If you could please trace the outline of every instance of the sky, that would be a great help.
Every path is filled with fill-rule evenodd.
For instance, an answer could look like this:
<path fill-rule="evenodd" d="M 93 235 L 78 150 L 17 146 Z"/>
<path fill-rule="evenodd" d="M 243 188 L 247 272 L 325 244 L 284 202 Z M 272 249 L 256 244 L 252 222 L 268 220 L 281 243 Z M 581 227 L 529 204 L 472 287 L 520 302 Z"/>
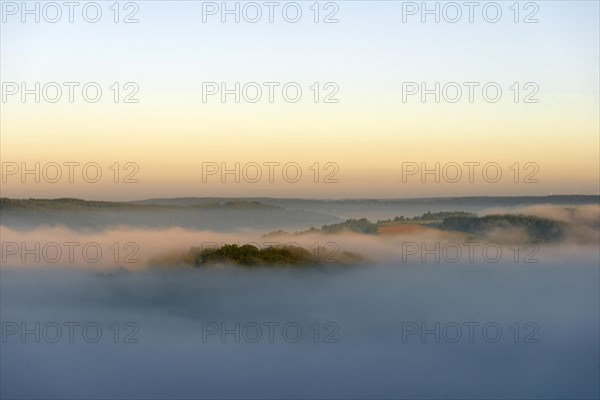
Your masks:
<path fill-rule="evenodd" d="M 239 10 L 239 23 L 235 14 L 223 14 L 223 2 L 172 1 L 102 2 L 79 2 L 69 23 L 69 8 L 62 2 L 1 2 L 0 38 L 2 197 L 71 197 L 114 200 L 187 196 L 253 196 L 333 198 L 582 194 L 599 194 L 599 76 L 600 62 L 599 3 L 594 1 L 480 2 L 472 11 L 472 23 L 465 2 L 395 2 L 389 1 L 275 2 L 271 23 L 266 2 L 228 2 L 225 7 Z M 423 6 L 432 11 L 437 6 L 440 15 L 423 14 Z M 23 3 L 40 15 L 23 13 Z M 69 101 L 69 87 L 73 87 L 73 102 Z M 93 102 L 98 86 L 103 93 Z"/>

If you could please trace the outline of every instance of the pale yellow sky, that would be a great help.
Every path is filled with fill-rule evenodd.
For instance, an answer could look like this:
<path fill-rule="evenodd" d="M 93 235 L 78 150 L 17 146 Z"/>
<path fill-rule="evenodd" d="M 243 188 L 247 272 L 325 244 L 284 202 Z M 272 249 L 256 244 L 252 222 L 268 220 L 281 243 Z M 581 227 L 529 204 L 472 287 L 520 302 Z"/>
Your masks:
<path fill-rule="evenodd" d="M 145 3 L 139 24 L 125 27 L 108 24 L 2 24 L 2 82 L 25 82 L 31 88 L 34 82 L 98 82 L 104 93 L 99 103 L 87 103 L 76 90 L 76 101 L 34 102 L 31 94 L 23 104 L 18 93 L 1 102 L 0 141 L 3 172 L 2 197 L 69 197 L 123 199 L 166 196 L 387 197 L 494 195 L 598 194 L 600 177 L 598 68 L 599 64 L 597 3 L 570 8 L 562 2 L 545 3 L 539 24 L 525 25 L 502 20 L 499 24 L 399 24 L 392 17 L 394 3 L 367 7 L 357 2 L 345 3 L 339 25 L 202 25 L 202 32 L 186 12 L 197 5 L 185 4 L 164 11 L 159 4 Z M 202 82 L 254 82 L 298 82 L 304 94 L 298 103 L 286 102 L 278 95 L 272 103 L 262 98 L 258 103 L 222 101 L 218 95 L 202 103 Z M 403 82 L 425 82 L 431 88 L 435 82 L 497 82 L 503 93 L 498 103 L 487 102 L 477 88 L 474 101 L 435 102 L 430 95 L 424 104 L 418 95 L 402 102 Z M 489 183 L 479 175 L 471 184 L 466 177 L 455 183 L 422 181 L 418 174 L 402 183 L 403 162 L 429 165 L 472 162 L 499 164 L 503 175 L 499 182 Z M 299 164 L 303 178 L 291 184 L 280 176 L 271 183 L 266 177 L 256 183 L 246 182 L 240 169 L 240 182 L 221 182 L 218 174 L 202 182 L 202 164 L 208 162 L 228 165 L 273 162 Z M 48 163 L 99 163 L 103 176 L 96 184 L 82 178 L 69 182 L 66 177 L 53 184 L 42 176 L 37 184 L 34 175 L 21 176 L 22 163 L 31 168 L 40 162 L 40 176 Z M 124 83 L 135 82 L 137 104 L 114 103 L 110 85 L 119 81 L 121 99 L 127 92 Z M 314 102 L 313 82 L 320 82 L 320 101 L 327 93 L 325 82 L 335 82 L 337 103 Z M 126 163 L 135 163 L 137 183 L 122 184 Z M 537 103 L 524 103 L 526 82 L 535 82 Z M 335 163 L 337 183 L 324 183 L 325 163 Z M 535 163 L 537 183 L 523 183 L 526 163 Z M 120 163 L 119 183 L 114 183 L 113 163 Z M 519 81 L 520 99 L 515 103 L 512 85 Z M 517 162 L 521 171 L 516 184 L 512 167 Z M 314 164 L 319 162 L 320 174 L 315 184 Z M 214 40 L 203 40 L 209 32 L 218 33 Z"/>

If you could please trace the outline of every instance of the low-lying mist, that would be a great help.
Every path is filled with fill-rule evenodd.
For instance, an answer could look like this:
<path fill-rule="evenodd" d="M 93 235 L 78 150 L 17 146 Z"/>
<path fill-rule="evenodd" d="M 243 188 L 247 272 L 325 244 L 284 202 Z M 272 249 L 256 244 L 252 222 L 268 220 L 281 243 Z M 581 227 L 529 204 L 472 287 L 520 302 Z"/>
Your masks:
<path fill-rule="evenodd" d="M 423 263 L 371 264 L 363 267 L 310 269 L 179 269 L 170 271 L 152 269 L 106 277 L 84 269 L 38 268 L 0 269 L 3 341 L 1 349 L 2 398 L 14 398 L 410 398 L 598 398 L 599 340 L 598 254 L 589 250 L 544 260 L 537 264 L 493 263 Z"/>
<path fill-rule="evenodd" d="M 428 228 L 405 230 L 396 234 L 323 233 L 262 235 L 269 232 L 253 229 L 229 231 L 197 230 L 178 227 L 151 229 L 127 226 L 83 231 L 60 226 L 23 229 L 1 226 L 2 258 L 0 277 L 1 344 L 0 349 L 1 398 L 402 398 L 516 398 L 598 398 L 600 365 L 599 292 L 598 206 L 568 210 L 552 207 L 488 211 L 492 213 L 520 213 L 563 221 L 568 227 L 566 237 L 554 243 L 530 243 L 526 233 L 500 229 L 482 236 Z M 259 247 L 281 244 L 328 251 L 329 261 L 313 268 L 227 267 L 194 268 L 176 263 L 193 245 L 211 247 L 226 243 L 249 243 Z M 360 254 L 363 261 L 352 266 L 337 262 L 336 255 L 344 251 Z"/>

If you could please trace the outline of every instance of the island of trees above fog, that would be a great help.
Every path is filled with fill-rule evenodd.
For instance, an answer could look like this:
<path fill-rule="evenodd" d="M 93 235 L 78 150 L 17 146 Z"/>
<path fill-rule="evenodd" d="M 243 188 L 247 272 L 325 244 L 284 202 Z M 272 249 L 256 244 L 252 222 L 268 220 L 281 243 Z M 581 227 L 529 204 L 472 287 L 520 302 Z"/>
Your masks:
<path fill-rule="evenodd" d="M 291 267 L 314 266 L 330 263 L 327 258 L 330 253 L 326 248 L 307 249 L 297 246 L 271 246 L 261 249 L 252 245 L 226 244 L 217 248 L 191 248 L 184 257 L 183 262 L 194 267 L 229 264 L 233 264 L 247 267 L 262 266 L 286 266 Z M 348 252 L 335 253 L 335 260 L 331 260 L 338 264 L 345 265 L 353 264 L 361 261 L 361 256 Z"/>

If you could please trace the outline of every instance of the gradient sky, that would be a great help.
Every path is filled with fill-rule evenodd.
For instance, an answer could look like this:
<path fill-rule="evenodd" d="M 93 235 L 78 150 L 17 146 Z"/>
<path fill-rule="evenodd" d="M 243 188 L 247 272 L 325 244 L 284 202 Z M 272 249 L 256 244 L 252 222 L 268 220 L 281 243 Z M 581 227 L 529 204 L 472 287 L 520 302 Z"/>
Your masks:
<path fill-rule="evenodd" d="M 85 103 L 77 90 L 74 104 L 63 99 L 55 104 L 11 97 L 1 104 L 1 162 L 33 163 L 98 162 L 103 169 L 103 180 L 91 184 L 76 176 L 75 182 L 38 183 L 10 175 L 2 185 L 2 197 L 76 197 L 90 199 L 133 199 L 169 196 L 263 196 L 335 198 L 344 197 L 397 197 L 495 195 L 599 194 L 599 3 L 595 1 L 538 1 L 537 24 L 514 23 L 510 2 L 500 2 L 504 14 L 496 25 L 484 21 L 480 8 L 475 11 L 475 23 L 469 23 L 465 14 L 458 23 L 420 21 L 419 14 L 402 23 L 402 2 L 341 1 L 334 24 L 314 23 L 310 2 L 300 2 L 304 14 L 297 24 L 286 23 L 276 9 L 275 23 L 259 22 L 221 23 L 217 14 L 202 23 L 202 2 L 138 1 L 137 24 L 113 23 L 109 8 L 112 2 L 101 2 L 104 15 L 97 24 L 86 23 L 76 10 L 74 23 L 67 23 L 65 14 L 58 23 L 22 23 L 18 16 L 7 15 L 0 28 L 1 82 L 98 82 L 105 91 L 99 103 Z M 220 102 L 218 96 L 202 103 L 202 82 L 254 82 L 298 82 L 303 89 L 302 100 L 293 104 L 285 102 L 277 91 L 275 103 Z M 499 103 L 485 102 L 476 88 L 474 103 L 466 101 L 466 91 L 459 103 L 420 101 L 418 95 L 402 103 L 402 82 L 454 82 L 497 82 L 504 90 Z M 421 182 L 418 175 L 402 182 L 402 163 L 470 162 L 493 163 L 502 166 L 503 178 L 497 183 L 488 183 L 478 174 L 472 184 L 465 177 L 458 183 Z M 202 163 L 297 163 L 302 167 L 303 179 L 289 184 L 278 174 L 272 184 L 265 178 L 257 183 L 222 182 L 215 175 L 202 182 Z M 139 87 L 138 104 L 113 103 L 109 87 L 113 82 L 135 82 Z M 114 184 L 109 166 L 115 163 L 137 163 L 139 184 Z M 309 85 L 334 81 L 339 87 L 336 104 L 313 103 Z M 536 104 L 514 103 L 510 87 L 515 82 L 535 82 L 539 87 Z M 339 183 L 314 183 L 311 164 L 337 163 Z M 536 163 L 538 183 L 514 183 L 511 164 Z"/>

